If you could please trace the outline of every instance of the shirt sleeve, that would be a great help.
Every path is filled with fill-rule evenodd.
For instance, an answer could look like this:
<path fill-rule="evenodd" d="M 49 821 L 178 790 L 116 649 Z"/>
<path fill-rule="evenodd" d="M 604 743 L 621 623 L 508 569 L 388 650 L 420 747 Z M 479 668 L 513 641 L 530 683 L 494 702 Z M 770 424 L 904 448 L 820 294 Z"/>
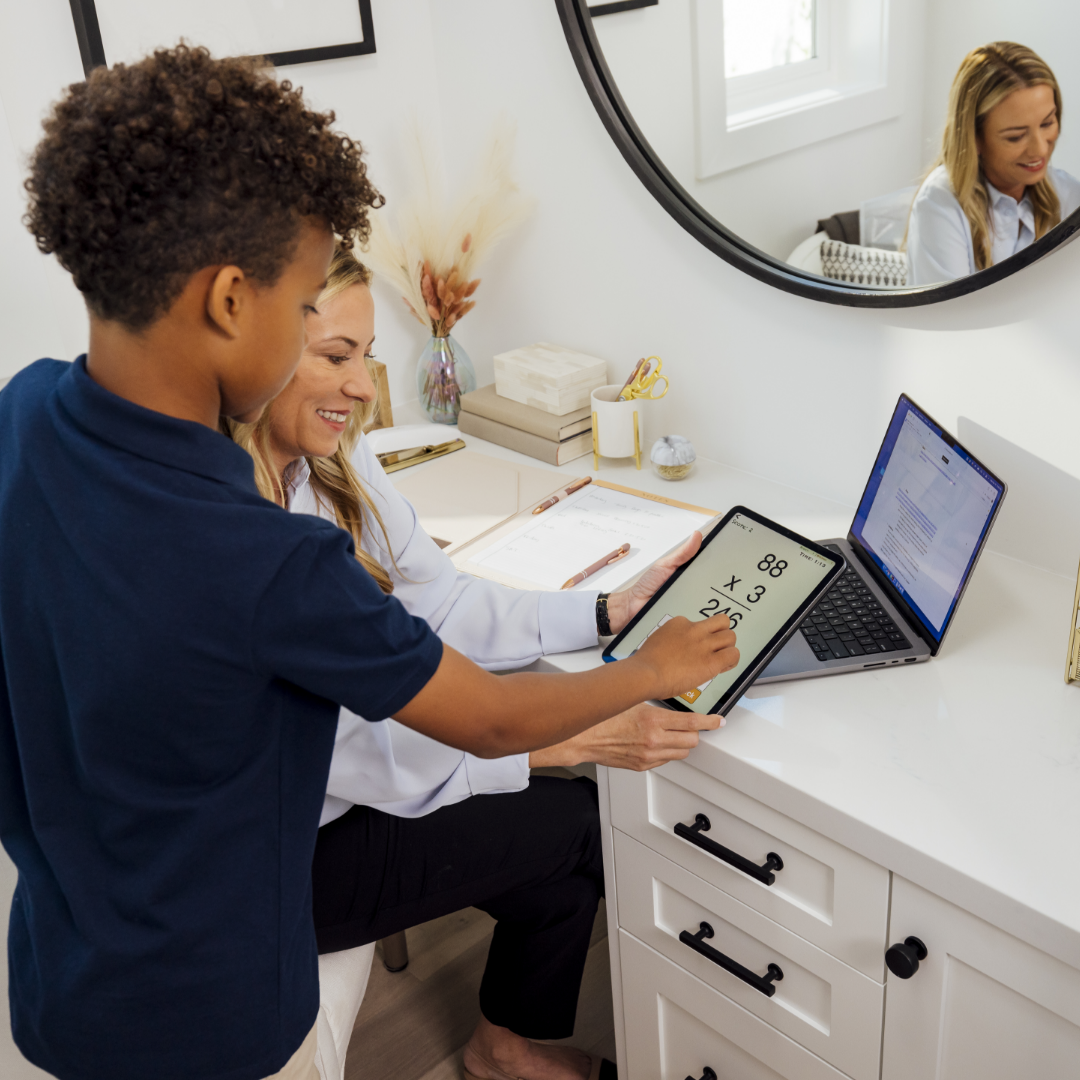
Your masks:
<path fill-rule="evenodd" d="M 492 759 L 481 759 L 467 753 L 463 757 L 471 795 L 506 793 L 522 790 L 529 785 L 528 753 Z"/>
<path fill-rule="evenodd" d="M 953 280 L 974 273 L 974 261 L 970 225 L 954 195 L 932 174 L 915 198 L 910 217 L 907 245 L 909 265 L 909 285 L 922 286 Z"/>
<path fill-rule="evenodd" d="M 1051 167 L 1050 171 L 1052 180 L 1061 205 L 1061 219 L 1064 220 L 1080 207 L 1080 181 L 1064 170 Z"/>
<path fill-rule="evenodd" d="M 411 701 L 433 676 L 442 659 L 442 642 L 424 621 L 409 614 L 396 597 L 384 595 L 368 572 L 356 561 L 351 536 L 335 525 L 324 523 L 302 538 L 278 571 L 259 604 L 252 634 L 252 659 L 255 669 L 288 681 L 309 692 L 338 703 L 367 718 L 380 719 L 391 715 Z"/>

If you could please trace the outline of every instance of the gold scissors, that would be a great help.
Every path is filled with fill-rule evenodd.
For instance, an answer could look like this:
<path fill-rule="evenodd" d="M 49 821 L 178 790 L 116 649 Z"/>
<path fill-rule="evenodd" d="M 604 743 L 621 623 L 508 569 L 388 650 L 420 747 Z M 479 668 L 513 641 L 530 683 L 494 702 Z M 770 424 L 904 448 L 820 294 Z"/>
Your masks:
<path fill-rule="evenodd" d="M 661 374 L 662 368 L 662 360 L 658 357 L 654 356 L 648 358 L 640 367 L 639 371 L 621 395 L 625 399 L 637 399 L 656 400 L 665 396 L 669 388 L 668 378 Z M 663 381 L 664 385 L 662 392 L 655 393 L 657 381 Z M 656 364 L 654 371 L 651 367 L 654 360 Z"/>

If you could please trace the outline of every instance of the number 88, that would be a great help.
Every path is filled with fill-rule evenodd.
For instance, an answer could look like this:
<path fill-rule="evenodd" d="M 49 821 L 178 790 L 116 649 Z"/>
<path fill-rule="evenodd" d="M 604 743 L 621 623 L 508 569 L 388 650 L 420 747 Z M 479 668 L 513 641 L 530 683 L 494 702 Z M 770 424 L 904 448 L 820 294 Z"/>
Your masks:
<path fill-rule="evenodd" d="M 758 570 L 763 571 L 767 571 L 770 577 L 777 578 L 781 575 L 788 565 L 785 560 L 781 560 L 777 561 L 775 555 L 767 553 L 757 565 Z"/>

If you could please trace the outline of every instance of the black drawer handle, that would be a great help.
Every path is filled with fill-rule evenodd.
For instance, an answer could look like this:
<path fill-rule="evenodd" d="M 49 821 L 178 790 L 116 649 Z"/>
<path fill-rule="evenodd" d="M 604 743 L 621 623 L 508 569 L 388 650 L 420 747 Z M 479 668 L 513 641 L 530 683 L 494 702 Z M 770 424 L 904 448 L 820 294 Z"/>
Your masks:
<path fill-rule="evenodd" d="M 705 1065 L 702 1076 L 697 1080 L 717 1080 L 717 1076 L 714 1070 Z M 694 1077 L 687 1076 L 685 1080 L 694 1080 Z"/>
<path fill-rule="evenodd" d="M 768 965 L 768 974 L 762 977 L 705 943 L 704 939 L 714 937 L 713 927 L 706 922 L 701 922 L 699 931 L 695 934 L 685 931 L 680 932 L 679 940 L 705 957 L 765 995 L 771 998 L 775 993 L 773 982 L 782 980 L 784 976 L 781 968 L 773 962 Z"/>
<path fill-rule="evenodd" d="M 733 866 L 762 883 L 769 886 L 773 885 L 775 881 L 774 871 L 783 870 L 784 863 L 779 855 L 772 852 L 768 853 L 764 864 L 759 866 L 744 857 L 701 834 L 710 830 L 711 824 L 706 815 L 697 813 L 694 824 L 689 826 L 681 822 L 674 825 L 674 833 L 709 853 Z"/>

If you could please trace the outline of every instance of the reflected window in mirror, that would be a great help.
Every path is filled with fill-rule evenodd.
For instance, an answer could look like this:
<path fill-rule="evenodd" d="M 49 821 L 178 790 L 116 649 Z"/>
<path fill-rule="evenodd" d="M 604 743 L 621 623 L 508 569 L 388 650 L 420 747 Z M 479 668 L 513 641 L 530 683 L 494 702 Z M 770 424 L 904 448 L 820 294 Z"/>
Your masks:
<path fill-rule="evenodd" d="M 816 0 L 724 0 L 724 49 L 725 75 L 727 80 L 797 64 L 816 58 Z"/>

